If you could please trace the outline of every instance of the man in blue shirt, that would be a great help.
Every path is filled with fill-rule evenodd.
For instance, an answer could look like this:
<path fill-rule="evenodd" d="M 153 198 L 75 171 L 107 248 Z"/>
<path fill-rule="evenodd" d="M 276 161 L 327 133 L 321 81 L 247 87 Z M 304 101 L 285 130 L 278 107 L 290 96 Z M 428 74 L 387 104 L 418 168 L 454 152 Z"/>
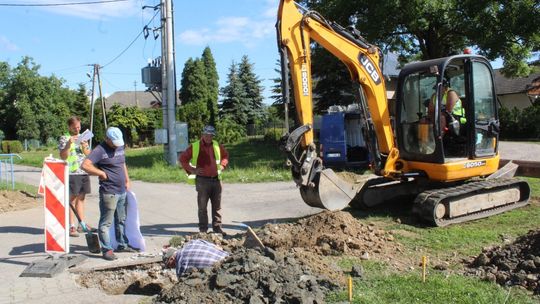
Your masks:
<path fill-rule="evenodd" d="M 106 139 L 91 151 L 81 166 L 88 174 L 98 176 L 100 188 L 99 191 L 100 201 L 99 199 L 100 215 L 98 232 L 104 260 L 114 260 L 117 258 L 114 253 L 110 242 L 109 231 L 111 225 L 114 217 L 115 225 L 115 231 L 118 244 L 117 252 L 132 252 L 136 251 L 128 246 L 128 240 L 125 234 L 126 204 L 126 191 L 130 186 L 130 182 L 126 164 L 125 165 L 124 143 L 122 133 L 117 127 L 109 127 L 106 132 Z"/>

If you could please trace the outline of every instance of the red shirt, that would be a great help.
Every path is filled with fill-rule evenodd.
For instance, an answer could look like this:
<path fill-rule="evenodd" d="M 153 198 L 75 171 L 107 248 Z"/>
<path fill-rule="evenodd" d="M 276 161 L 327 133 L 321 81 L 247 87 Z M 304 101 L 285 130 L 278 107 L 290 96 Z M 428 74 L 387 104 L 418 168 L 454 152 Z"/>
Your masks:
<path fill-rule="evenodd" d="M 200 141 L 199 153 L 196 166 L 202 170 L 201 176 L 211 177 L 215 177 L 218 175 L 215 157 L 212 144 L 206 144 L 202 141 Z M 185 171 L 189 173 L 194 169 L 189 163 L 192 157 L 192 145 L 189 145 L 188 149 L 180 155 L 180 162 Z M 225 168 L 228 163 L 228 153 L 220 143 L 219 147 L 220 149 L 221 159 L 220 164 Z"/>

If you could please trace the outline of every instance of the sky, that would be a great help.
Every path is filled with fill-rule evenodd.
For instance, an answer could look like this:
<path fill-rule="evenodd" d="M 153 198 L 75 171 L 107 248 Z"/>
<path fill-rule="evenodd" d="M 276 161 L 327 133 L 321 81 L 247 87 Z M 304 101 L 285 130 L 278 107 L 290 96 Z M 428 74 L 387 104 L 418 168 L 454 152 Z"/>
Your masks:
<path fill-rule="evenodd" d="M 160 0 L 132 0 L 96 4 L 55 6 L 6 6 L 6 4 L 51 4 L 93 2 L 100 0 L 0 0 L 0 61 L 7 61 L 11 67 L 16 66 L 24 56 L 32 57 L 40 67 L 39 73 L 43 76 L 54 75 L 65 80 L 65 86 L 76 90 L 79 83 L 85 84 L 87 89 L 91 89 L 91 64 L 100 64 L 103 94 L 107 96 L 117 91 L 146 90 L 141 80 L 141 69 L 161 54 L 161 39 L 154 40 L 152 32 L 146 40 L 142 35 L 130 46 L 146 24 L 150 28 L 160 27 L 159 12 L 149 8 L 143 10 L 142 6 L 156 6 Z M 239 63 L 243 55 L 247 55 L 264 87 L 264 97 L 270 96 L 271 79 L 280 76 L 275 70 L 279 55 L 276 44 L 275 25 L 279 0 L 173 0 L 174 12 L 174 33 L 178 90 L 184 64 L 190 58 L 200 58 L 205 47 L 209 46 L 215 59 L 221 88 L 226 85 L 227 73 L 233 61 Z M 271 100 L 267 98 L 265 102 L 270 105 Z"/>

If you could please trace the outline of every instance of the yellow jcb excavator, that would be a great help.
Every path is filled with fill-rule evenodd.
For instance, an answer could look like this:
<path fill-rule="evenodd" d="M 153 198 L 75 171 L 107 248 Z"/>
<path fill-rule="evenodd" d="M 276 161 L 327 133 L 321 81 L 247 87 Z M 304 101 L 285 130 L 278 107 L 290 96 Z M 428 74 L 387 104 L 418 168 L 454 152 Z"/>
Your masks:
<path fill-rule="evenodd" d="M 414 199 L 413 212 L 438 227 L 484 217 L 527 205 L 531 189 L 527 183 L 512 178 L 518 166 L 506 166 L 499 170 L 498 137 L 499 125 L 492 68 L 484 57 L 475 55 L 459 55 L 408 64 L 401 71 L 397 83 L 395 115 L 391 121 L 382 68 L 382 54 L 379 48 L 369 43 L 355 30 L 348 30 L 335 23 L 326 20 L 318 13 L 304 8 L 291 0 L 280 0 L 276 27 L 281 60 L 283 96 L 286 102 L 289 97 L 289 73 L 292 79 L 292 88 L 300 126 L 285 136 L 284 147 L 291 165 L 294 180 L 299 187 L 302 198 L 310 206 L 339 211 L 350 203 L 370 207 L 398 197 L 410 197 Z M 332 169 L 325 169 L 314 143 L 310 44 L 316 42 L 343 62 L 349 71 L 361 112 L 362 132 L 371 156 L 371 169 L 376 177 L 364 175 L 352 180 L 341 179 Z M 460 97 L 453 110 L 446 108 L 448 86 Z"/>

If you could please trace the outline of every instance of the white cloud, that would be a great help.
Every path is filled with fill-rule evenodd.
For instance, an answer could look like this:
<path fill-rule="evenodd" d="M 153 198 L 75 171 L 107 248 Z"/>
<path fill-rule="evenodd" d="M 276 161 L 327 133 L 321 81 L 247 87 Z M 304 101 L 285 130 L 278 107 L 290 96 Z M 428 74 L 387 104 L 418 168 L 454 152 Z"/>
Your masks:
<path fill-rule="evenodd" d="M 44 7 L 42 9 L 53 13 L 89 19 L 112 18 L 134 16 L 132 15 L 140 14 L 141 10 L 140 3 L 135 1 L 128 1 L 124 2 L 114 2 L 99 4 L 75 5 L 56 6 Z M 73 3 L 73 0 L 57 0 L 53 3 Z M 50 3 L 50 0 L 36 0 L 32 3 Z"/>
<path fill-rule="evenodd" d="M 177 42 L 189 45 L 206 45 L 210 43 L 226 43 L 237 42 L 249 47 L 254 45 L 260 40 L 262 40 L 274 32 L 275 15 L 273 18 L 266 17 L 266 13 L 258 20 L 254 20 L 248 17 L 223 17 L 217 20 L 211 28 L 203 28 L 186 30 L 180 33 Z"/>
<path fill-rule="evenodd" d="M 7 38 L 3 36 L 0 36 L 0 49 L 8 51 L 18 51 L 19 49 L 19 47 L 14 43 Z"/>

